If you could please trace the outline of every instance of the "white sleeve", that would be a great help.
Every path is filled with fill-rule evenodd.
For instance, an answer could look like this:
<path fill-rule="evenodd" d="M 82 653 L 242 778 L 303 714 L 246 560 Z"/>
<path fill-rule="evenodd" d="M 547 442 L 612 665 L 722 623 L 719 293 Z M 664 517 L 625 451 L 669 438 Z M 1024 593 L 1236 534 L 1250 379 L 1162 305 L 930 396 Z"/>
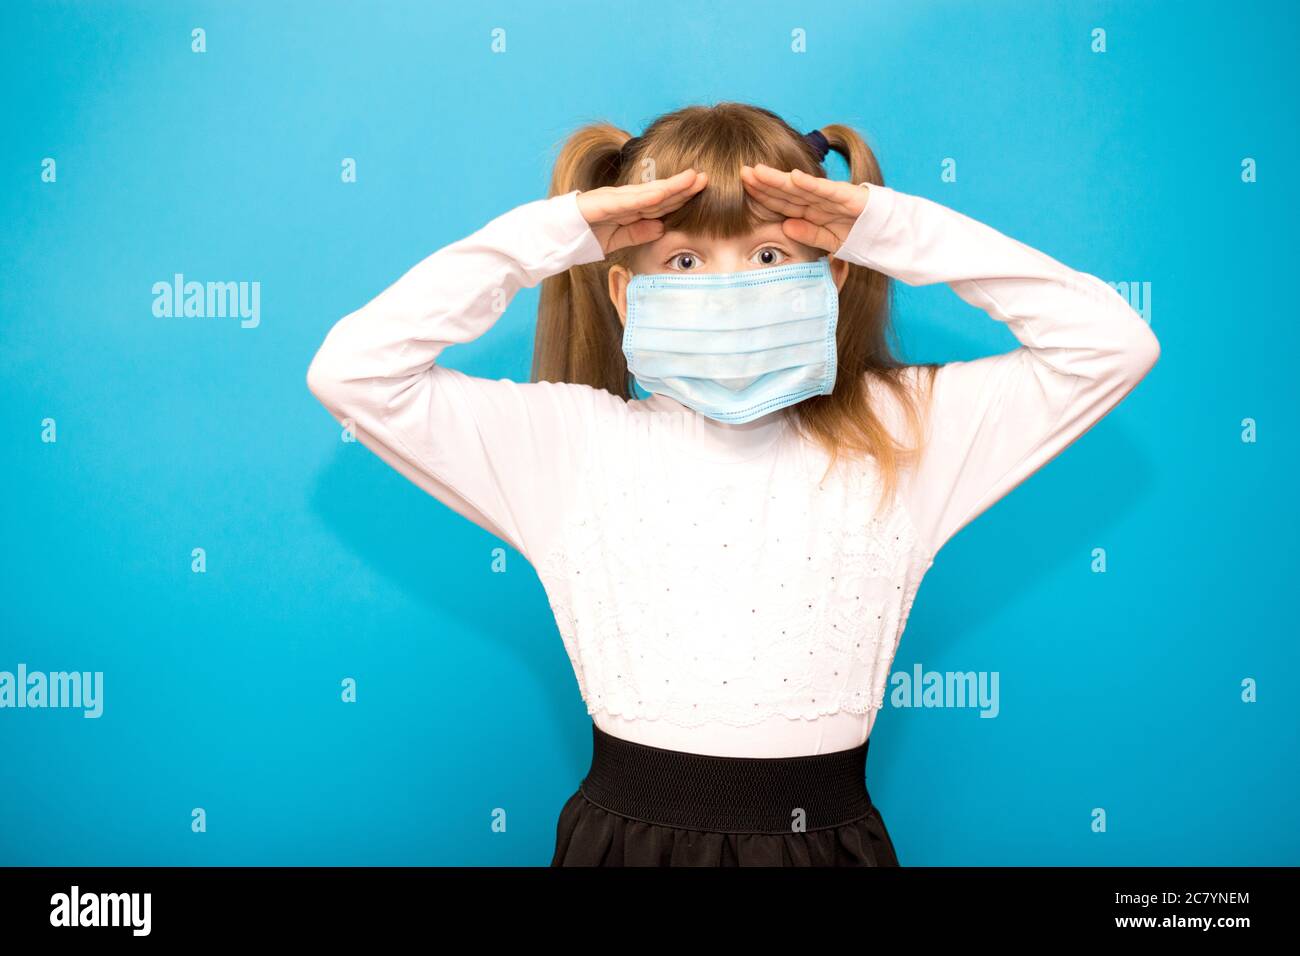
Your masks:
<path fill-rule="evenodd" d="M 1022 345 L 1006 354 L 942 365 L 936 373 L 922 459 L 904 482 L 909 510 L 931 558 L 955 534 L 1071 444 L 1113 408 L 1137 385 L 1159 358 L 1160 346 L 1149 326 L 1114 289 L 1095 276 L 1078 271 L 975 220 L 928 199 L 879 186 L 870 186 L 868 203 L 836 255 L 914 286 L 944 282 L 961 298 L 1007 326 Z"/>
<path fill-rule="evenodd" d="M 555 531 L 575 469 L 579 468 L 599 416 L 616 414 L 623 401 L 606 391 L 569 383 L 523 383 L 474 377 L 435 363 L 446 346 L 474 340 L 493 325 L 520 287 L 529 287 L 574 265 L 604 259 L 603 249 L 577 207 L 577 191 L 527 203 L 496 217 L 477 231 L 430 254 L 369 303 L 339 320 L 330 330 L 307 370 L 307 387 L 338 421 L 351 420 L 358 440 L 420 488 L 532 559 Z"/>

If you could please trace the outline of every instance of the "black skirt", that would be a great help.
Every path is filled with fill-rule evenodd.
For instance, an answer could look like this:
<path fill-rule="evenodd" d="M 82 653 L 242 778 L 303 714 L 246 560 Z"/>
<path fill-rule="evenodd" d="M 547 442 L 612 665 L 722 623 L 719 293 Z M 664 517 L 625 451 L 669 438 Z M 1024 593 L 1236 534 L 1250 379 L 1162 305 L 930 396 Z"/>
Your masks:
<path fill-rule="evenodd" d="M 753 866 L 900 866 L 892 841 L 865 785 L 865 765 L 869 740 L 856 748 L 824 754 L 770 758 L 704 755 L 649 746 L 610 735 L 593 724 L 593 753 L 590 771 L 559 813 L 552 867 L 681 866 L 710 867 Z"/>

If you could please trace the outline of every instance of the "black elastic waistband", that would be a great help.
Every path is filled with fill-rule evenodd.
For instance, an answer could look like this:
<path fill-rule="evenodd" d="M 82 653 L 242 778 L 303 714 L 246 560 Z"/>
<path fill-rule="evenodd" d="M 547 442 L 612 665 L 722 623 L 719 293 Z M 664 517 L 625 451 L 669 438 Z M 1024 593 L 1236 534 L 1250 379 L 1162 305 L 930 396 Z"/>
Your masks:
<path fill-rule="evenodd" d="M 649 746 L 610 735 L 593 723 L 593 754 L 591 767 L 580 788 L 587 799 L 606 810 L 648 823 L 692 829 L 731 832 L 786 833 L 837 826 L 857 820 L 872 811 L 865 779 L 865 765 L 869 740 L 852 749 L 807 756 L 775 757 L 730 757 L 690 753 Z"/>

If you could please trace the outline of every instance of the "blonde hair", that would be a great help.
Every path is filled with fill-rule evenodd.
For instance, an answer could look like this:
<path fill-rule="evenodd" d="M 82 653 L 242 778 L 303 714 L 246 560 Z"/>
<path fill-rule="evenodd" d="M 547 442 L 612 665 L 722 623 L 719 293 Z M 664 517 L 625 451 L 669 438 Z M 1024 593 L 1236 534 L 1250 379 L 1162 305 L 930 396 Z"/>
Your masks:
<path fill-rule="evenodd" d="M 826 171 L 804 136 L 768 109 L 725 101 L 713 106 L 692 105 L 658 117 L 638 138 L 604 121 L 577 128 L 561 145 L 551 179 L 549 196 L 665 178 L 690 168 L 708 173 L 708 187 L 664 219 L 666 229 L 716 238 L 743 236 L 762 223 L 740 180 L 740 165 L 763 163 L 783 171 L 796 169 L 825 178 Z M 840 296 L 836 338 L 838 358 L 834 393 L 811 398 L 782 410 L 798 431 L 824 448 L 833 466 L 841 452 L 870 456 L 877 461 L 887 501 L 895 493 L 900 465 L 918 455 L 922 430 L 918 398 L 904 375 L 909 366 L 896 359 L 890 349 L 890 278 L 884 274 L 850 262 Z M 625 248 L 597 262 L 578 265 L 542 281 L 531 379 L 535 381 L 561 381 L 592 386 L 630 400 L 637 397 L 621 346 L 623 329 L 608 290 L 608 269 L 617 262 L 627 266 L 635 248 Z M 851 182 L 884 185 L 878 161 L 860 135 L 849 126 L 834 124 L 820 128 L 831 146 L 847 160 Z M 869 403 L 869 379 L 880 383 L 898 399 L 915 444 L 900 443 Z M 919 366 L 930 374 L 916 378 L 932 384 L 936 364 Z"/>

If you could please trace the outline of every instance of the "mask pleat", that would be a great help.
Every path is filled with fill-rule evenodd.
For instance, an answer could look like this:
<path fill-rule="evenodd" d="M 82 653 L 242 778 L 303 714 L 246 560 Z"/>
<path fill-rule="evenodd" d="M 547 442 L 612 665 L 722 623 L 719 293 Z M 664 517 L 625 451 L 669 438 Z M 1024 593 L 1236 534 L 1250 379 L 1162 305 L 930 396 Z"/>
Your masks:
<path fill-rule="evenodd" d="M 712 378 L 688 378 L 670 377 L 658 380 L 663 384 L 671 386 L 677 394 L 692 399 L 684 404 L 708 408 L 733 408 L 742 407 L 748 403 L 760 401 L 772 395 L 792 393 L 811 388 L 816 388 L 820 381 L 819 375 L 804 367 L 793 367 L 761 377 L 747 385 L 734 387 Z"/>
<path fill-rule="evenodd" d="M 823 284 L 800 279 L 792 288 L 774 285 L 729 289 L 649 288 L 637 292 L 633 306 L 641 328 L 674 329 L 701 331 L 749 330 L 760 329 L 779 322 L 826 315 L 828 291 Z"/>
<path fill-rule="evenodd" d="M 639 328 L 636 338 L 637 351 L 664 353 L 681 353 L 685 362 L 699 355 L 748 353 L 812 342 L 821 343 L 825 342 L 827 317 L 796 319 L 753 329 L 720 331 L 716 330 Z"/>
<path fill-rule="evenodd" d="M 819 370 L 826 362 L 826 348 L 824 340 L 814 340 L 789 346 L 734 353 L 691 354 L 645 351 L 639 353 L 638 368 L 642 374 L 654 377 L 668 376 L 719 379 L 759 375 L 801 365 L 815 365 Z"/>

